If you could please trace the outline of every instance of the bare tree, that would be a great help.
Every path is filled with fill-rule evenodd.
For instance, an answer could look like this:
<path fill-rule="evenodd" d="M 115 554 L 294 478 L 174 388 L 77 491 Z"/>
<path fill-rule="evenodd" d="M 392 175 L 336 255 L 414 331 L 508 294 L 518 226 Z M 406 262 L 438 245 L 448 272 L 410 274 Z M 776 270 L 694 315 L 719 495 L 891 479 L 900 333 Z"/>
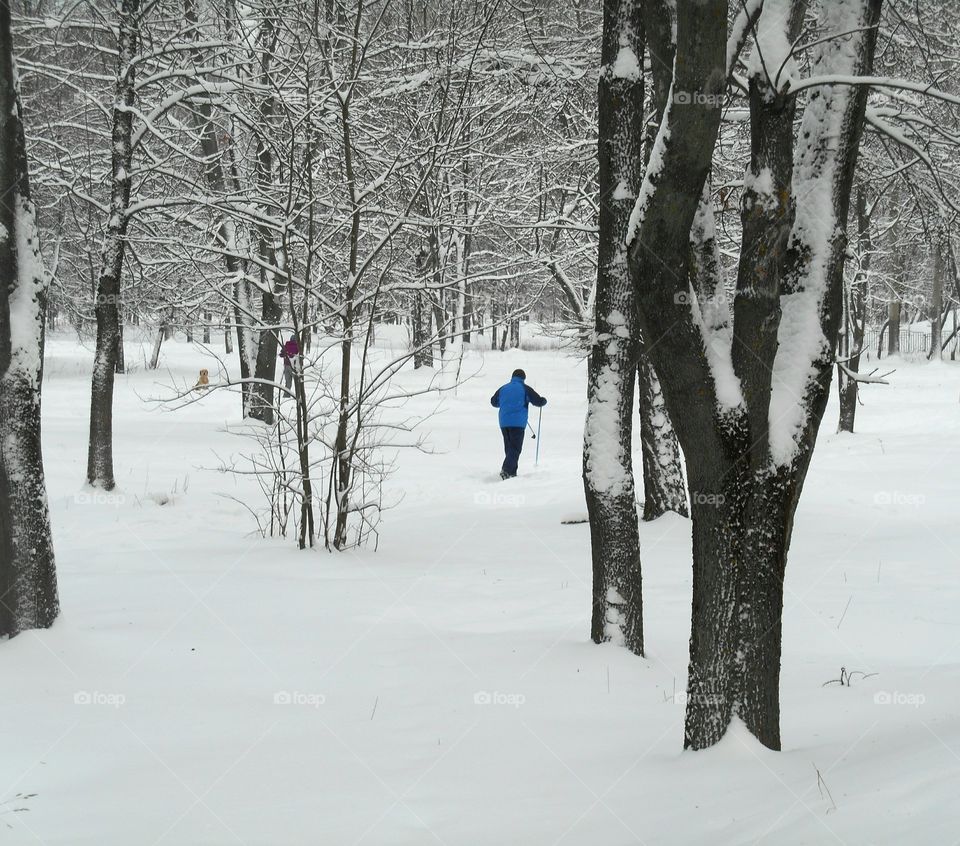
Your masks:
<path fill-rule="evenodd" d="M 96 291 L 97 339 L 91 387 L 91 402 L 87 473 L 87 483 L 110 490 L 115 487 L 113 463 L 113 389 L 120 345 L 120 321 L 119 312 L 120 290 L 129 221 L 129 208 L 132 173 L 134 103 L 136 99 L 136 58 L 140 33 L 140 0 L 121 0 L 117 10 L 118 27 L 115 96 L 111 145 L 112 160 L 109 217 L 103 239 L 101 266 Z"/>

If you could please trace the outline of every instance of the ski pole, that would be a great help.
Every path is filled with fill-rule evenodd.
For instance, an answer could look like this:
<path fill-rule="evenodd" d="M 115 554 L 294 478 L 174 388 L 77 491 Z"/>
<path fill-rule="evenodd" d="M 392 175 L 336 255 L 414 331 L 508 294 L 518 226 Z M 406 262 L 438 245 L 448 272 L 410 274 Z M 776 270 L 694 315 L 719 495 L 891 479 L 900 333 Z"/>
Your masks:
<path fill-rule="evenodd" d="M 531 432 L 531 435 L 532 439 L 536 439 L 537 435 L 529 421 L 528 421 L 527 425 Z"/>
<path fill-rule="evenodd" d="M 542 406 L 539 410 L 538 420 L 537 439 L 537 443 L 535 457 L 535 466 L 537 466 L 539 462 L 539 453 L 540 441 L 539 437 L 540 431 L 542 427 Z"/>

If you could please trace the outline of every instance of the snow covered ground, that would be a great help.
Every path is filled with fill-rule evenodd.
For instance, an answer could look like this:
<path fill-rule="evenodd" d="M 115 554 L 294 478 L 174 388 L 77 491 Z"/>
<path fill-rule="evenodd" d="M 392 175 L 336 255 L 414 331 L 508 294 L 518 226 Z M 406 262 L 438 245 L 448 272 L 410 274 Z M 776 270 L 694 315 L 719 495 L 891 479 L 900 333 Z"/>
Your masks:
<path fill-rule="evenodd" d="M 960 606 L 956 469 L 960 439 L 960 365 L 901 363 L 887 387 L 867 387 L 855 437 L 834 435 L 836 408 L 829 409 L 797 518 L 787 578 L 782 685 L 783 753 L 770 753 L 737 730 L 707 753 L 681 753 L 690 593 L 689 525 L 673 515 L 642 527 L 648 658 L 588 642 L 590 568 L 587 527 L 560 525 L 561 518 L 583 511 L 579 450 L 585 405 L 583 364 L 556 351 L 472 354 L 467 363 L 477 376 L 445 399 L 426 427 L 435 454 L 406 451 L 388 489 L 405 497 L 384 519 L 378 552 L 296 552 L 291 541 L 260 539 L 241 505 L 219 494 L 252 498 L 251 489 L 216 468 L 243 444 L 224 427 L 237 421 L 237 396 L 218 391 L 176 413 L 150 402 L 173 377 L 192 382 L 207 358 L 183 341 L 165 345 L 163 372 L 144 372 L 139 344 L 127 347 L 136 371 L 118 379 L 115 400 L 117 492 L 97 495 L 83 488 L 91 353 L 64 335 L 49 340 L 44 392 L 44 446 L 64 611 L 54 628 L 0 644 L 2 751 L 0 755 L 0 844 L 140 844 L 525 844 L 950 844 L 960 839 Z M 547 398 L 538 468 L 528 440 L 517 481 L 499 482 L 500 438 L 488 397 L 517 365 Z M 851 686 L 827 685 L 843 669 L 856 672 Z M 435 394 L 410 403 L 426 413 L 437 404 Z"/>

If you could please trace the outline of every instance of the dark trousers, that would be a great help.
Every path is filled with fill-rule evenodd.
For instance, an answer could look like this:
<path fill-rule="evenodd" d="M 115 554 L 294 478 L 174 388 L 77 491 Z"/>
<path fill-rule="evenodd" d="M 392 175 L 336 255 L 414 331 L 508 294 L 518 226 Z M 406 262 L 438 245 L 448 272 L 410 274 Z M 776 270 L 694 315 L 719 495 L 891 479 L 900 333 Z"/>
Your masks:
<path fill-rule="evenodd" d="M 518 461 L 522 450 L 526 429 L 518 427 L 501 428 L 504 444 L 505 458 L 502 467 L 502 471 L 511 477 L 517 475 Z"/>

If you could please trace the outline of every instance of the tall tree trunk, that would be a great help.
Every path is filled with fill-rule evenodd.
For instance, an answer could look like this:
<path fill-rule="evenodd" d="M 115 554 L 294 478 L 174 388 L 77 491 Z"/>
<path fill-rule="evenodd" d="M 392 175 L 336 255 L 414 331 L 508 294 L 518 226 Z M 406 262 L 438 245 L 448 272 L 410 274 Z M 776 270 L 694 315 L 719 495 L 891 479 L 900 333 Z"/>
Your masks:
<path fill-rule="evenodd" d="M 233 312 L 237 340 L 236 344 L 241 380 L 242 413 L 244 417 L 250 416 L 254 396 L 252 383 L 246 381 L 254 375 L 258 346 L 258 337 L 254 329 L 254 300 L 252 292 L 253 285 L 248 277 L 246 261 L 240 258 L 241 254 L 236 224 L 232 220 L 223 219 L 218 232 L 218 237 L 225 250 L 224 259 L 228 275 L 232 276 Z M 207 141 L 207 146 L 202 147 L 209 168 L 215 160 L 224 170 L 224 180 L 228 189 L 241 195 L 240 174 L 233 142 L 235 124 L 231 121 L 227 125 L 229 135 L 224 144 L 222 161 L 218 156 L 209 157 L 218 150 Z M 225 0 L 223 22 L 226 37 L 236 46 L 245 41 L 241 28 L 236 0 Z M 216 124 L 209 124 L 206 131 L 213 133 L 212 139 L 216 140 Z M 212 117 L 212 113 L 203 113 L 202 104 L 207 103 L 206 99 L 201 99 L 201 116 Z M 196 51 L 195 55 L 199 58 L 200 52 Z M 208 171 L 207 180 L 212 175 Z"/>
<path fill-rule="evenodd" d="M 278 275 L 273 233 L 268 225 L 259 225 L 258 230 L 260 266 L 261 322 L 252 393 L 250 416 L 272 426 L 274 420 L 274 404 L 276 364 L 278 356 L 280 325 L 282 318 L 281 294 L 282 283 L 277 279 Z M 263 19 L 259 36 L 260 60 L 260 84 L 271 93 L 264 94 L 260 104 L 260 130 L 257 134 L 256 168 L 258 189 L 262 198 L 266 199 L 271 195 L 273 184 L 273 155 L 268 134 L 271 128 L 275 107 L 271 75 L 271 59 L 277 43 L 276 22 L 269 12 Z M 265 201 L 263 208 L 264 215 L 271 215 L 270 205 Z"/>
<path fill-rule="evenodd" d="M 120 341 L 119 310 L 120 289 L 129 219 L 128 214 L 131 186 L 133 108 L 136 97 L 135 81 L 136 65 L 134 61 L 138 51 L 140 0 L 121 0 L 118 12 L 118 49 L 111 150 L 112 156 L 110 214 L 104 236 L 96 299 L 97 338 L 91 385 L 91 402 L 87 474 L 88 483 L 109 490 L 114 488 L 112 412 L 114 381 Z"/>
<path fill-rule="evenodd" d="M 697 285 L 691 238 L 704 238 L 695 228 L 716 149 L 728 75 L 725 0 L 678 3 L 673 88 L 679 94 L 667 109 L 638 209 L 629 252 L 643 336 L 686 458 L 693 531 L 693 598 L 685 746 L 700 749 L 718 742 L 735 716 L 767 747 L 780 749 L 779 678 L 784 569 L 796 508 L 828 397 L 841 318 L 847 219 L 869 88 L 826 86 L 808 99 L 794 149 L 794 96 L 788 89 L 790 74 L 768 73 L 759 61 L 750 65 L 751 161 L 744 185 L 742 238 L 736 295 L 732 315 L 717 277 L 709 291 Z M 855 0 L 821 9 L 820 22 L 838 29 L 819 41 L 810 58 L 813 75 L 868 76 L 872 72 L 881 0 Z M 765 3 L 759 26 L 773 43 L 790 45 L 799 36 L 807 12 L 804 0 Z M 785 406 L 791 415 L 786 426 L 775 412 Z"/>
<path fill-rule="evenodd" d="M 235 224 L 225 218 L 220 221 L 216 237 L 223 254 L 227 276 L 232 280 L 233 318 L 236 325 L 238 362 L 241 381 L 241 402 L 244 416 L 248 415 L 251 404 L 251 387 L 248 381 L 252 372 L 251 362 L 253 358 L 251 345 L 255 343 L 249 330 L 250 316 L 250 304 L 249 281 L 245 278 L 238 255 Z M 204 177 L 212 192 L 221 196 L 227 193 L 228 177 L 224 164 L 211 102 L 206 96 L 196 100 L 192 113 L 198 130 L 201 153 L 204 161 Z M 193 39 L 200 41 L 201 37 L 194 0 L 184 0 L 185 19 L 194 30 Z M 239 195 L 239 187 L 235 169 L 229 169 L 229 188 Z M 228 355 L 234 351 L 229 326 L 225 326 L 225 351 Z M 198 47 L 193 52 L 194 62 L 200 67 L 204 61 L 204 51 Z"/>
<path fill-rule="evenodd" d="M 845 328 L 841 337 L 840 357 L 848 359 L 844 366 L 852 373 L 858 373 L 866 322 L 866 304 L 872 258 L 871 220 L 867 208 L 865 191 L 861 187 L 857 193 L 858 240 L 861 257 L 861 266 L 845 297 Z M 858 382 L 842 368 L 838 366 L 839 418 L 838 431 L 853 432 L 858 401 Z"/>
<path fill-rule="evenodd" d="M 362 219 L 362 209 L 354 166 L 353 132 L 350 97 L 342 97 L 340 111 L 345 181 L 351 215 L 351 224 L 348 243 L 349 254 L 348 263 L 349 280 L 344 292 L 341 314 L 342 328 L 340 385 L 337 424 L 326 505 L 325 532 L 326 546 L 340 550 L 346 547 L 348 540 L 348 519 L 352 504 L 351 493 L 354 482 L 352 445 L 357 441 L 349 438 L 351 411 L 351 372 L 355 325 L 355 299 L 361 279 L 357 276 L 359 247 Z M 335 509 L 333 536 L 331 540 L 329 528 L 332 509 Z M 356 51 L 355 47 L 350 71 L 356 67 Z M 361 6 L 357 12 L 357 27 L 362 13 Z M 356 427 L 361 425 L 358 410 Z"/>
<path fill-rule="evenodd" d="M 48 281 L 41 262 L 35 209 L 30 194 L 25 141 L 13 54 L 10 0 L 0 0 L 0 227 L 9 236 L 0 239 L 0 332 L 0 638 L 12 637 L 25 630 L 50 627 L 60 611 L 41 446 L 41 400 L 46 292 Z"/>
<path fill-rule="evenodd" d="M 641 346 L 638 370 L 640 433 L 643 466 L 644 500 L 643 521 L 651 521 L 670 510 L 687 517 L 687 498 L 678 439 L 664 401 L 659 381 L 651 362 Z M 667 107 L 672 79 L 671 73 L 674 57 L 670 9 L 663 0 L 647 0 L 643 4 L 643 17 L 651 70 L 651 103 L 656 119 L 646 121 L 643 152 L 644 168 L 648 164 L 660 125 Z M 706 270 L 720 272 L 719 259 L 711 249 Z"/>
<path fill-rule="evenodd" d="M 604 32 L 598 89 L 599 215 L 599 243 L 594 338 L 588 362 L 588 401 L 583 450 L 583 481 L 590 525 L 593 575 L 591 637 L 596 642 L 613 641 L 643 655 L 642 583 L 637 506 L 632 461 L 632 430 L 635 376 L 640 345 L 633 331 L 634 295 L 626 254 L 626 233 L 641 179 L 644 81 L 642 73 L 643 27 L 640 0 L 612 0 L 604 6 Z"/>
<path fill-rule="evenodd" d="M 942 357 L 942 329 L 944 316 L 943 311 L 943 288 L 945 269 L 943 239 L 939 236 L 935 239 L 931 313 L 931 348 L 929 354 L 929 359 L 939 361 Z"/>

